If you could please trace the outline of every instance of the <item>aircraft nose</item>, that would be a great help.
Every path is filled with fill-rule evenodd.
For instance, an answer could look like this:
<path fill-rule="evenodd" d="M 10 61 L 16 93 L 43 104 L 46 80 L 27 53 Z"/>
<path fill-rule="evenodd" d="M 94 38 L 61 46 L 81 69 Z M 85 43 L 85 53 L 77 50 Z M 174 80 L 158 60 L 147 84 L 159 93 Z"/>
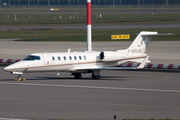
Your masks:
<path fill-rule="evenodd" d="M 4 71 L 11 71 L 11 67 L 9 66 L 8 66 L 4 68 Z"/>

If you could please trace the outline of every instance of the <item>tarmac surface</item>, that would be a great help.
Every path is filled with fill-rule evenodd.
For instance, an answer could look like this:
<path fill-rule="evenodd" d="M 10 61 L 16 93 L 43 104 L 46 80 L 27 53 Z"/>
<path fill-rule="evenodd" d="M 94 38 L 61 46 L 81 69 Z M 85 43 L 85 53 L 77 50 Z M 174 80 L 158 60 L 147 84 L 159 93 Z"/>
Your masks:
<path fill-rule="evenodd" d="M 7 59 L 22 59 L 26 57 L 28 55 L 32 53 L 36 53 L 53 52 L 67 52 L 69 48 L 70 48 L 72 52 L 75 51 L 82 51 L 86 50 L 86 42 L 14 42 L 13 39 L 0 39 L 0 47 L 1 49 L 0 54 L 0 58 Z M 180 57 L 179 53 L 180 49 L 180 41 L 151 41 L 148 46 L 146 54 L 151 55 L 149 59 L 152 63 L 157 64 L 180 64 Z M 133 42 L 94 42 L 93 41 L 92 46 L 93 51 L 112 51 L 124 49 L 128 48 L 131 44 Z"/>
<path fill-rule="evenodd" d="M 92 80 L 90 74 L 85 74 L 82 79 L 78 80 L 73 78 L 69 73 L 62 73 L 58 76 L 54 73 L 33 73 L 25 74 L 22 76 L 28 80 L 21 82 L 13 81 L 12 79 L 17 77 L 17 76 L 3 71 L 3 67 L 1 65 L 0 70 L 1 75 L 0 80 L 0 114 L 1 118 L 31 119 L 35 118 L 38 119 L 77 119 L 98 120 L 96 119 L 106 120 L 113 119 L 113 116 L 116 115 L 118 119 L 152 119 L 150 118 L 163 119 L 167 118 L 174 119 L 180 119 L 180 94 L 180 81 L 179 83 L 180 73 L 149 72 L 125 71 L 102 71 L 101 73 L 102 77 L 98 80 Z"/>
<path fill-rule="evenodd" d="M 4 66 L 0 66 L 0 118 L 33 119 L 80 119 L 95 120 L 99 119 L 106 120 L 113 119 L 114 114 L 119 119 L 152 119 L 150 118 L 163 119 L 167 118 L 174 119 L 180 119 L 180 86 L 180 74 L 171 72 L 124 71 L 102 71 L 101 73 L 102 77 L 98 80 L 91 79 L 91 74 L 85 74 L 82 79 L 78 80 L 76 79 L 68 73 L 60 73 L 60 77 L 55 74 L 57 73 L 27 73 L 22 76 L 28 80 L 21 82 L 13 81 L 18 75 L 13 75 L 3 70 Z M 31 53 L 44 52 L 64 52 L 71 48 L 71 51 L 81 51 L 86 49 L 86 42 L 15 42 L 11 39 L 0 39 L 0 57 L 4 58 L 21 59 Z M 157 42 L 151 41 L 146 52 L 150 55 L 150 61 L 157 63 L 180 64 L 180 54 L 179 56 L 180 45 L 180 41 L 169 41 Z M 127 48 L 132 42 L 93 42 L 93 50 L 101 51 L 104 50 L 114 50 Z"/>

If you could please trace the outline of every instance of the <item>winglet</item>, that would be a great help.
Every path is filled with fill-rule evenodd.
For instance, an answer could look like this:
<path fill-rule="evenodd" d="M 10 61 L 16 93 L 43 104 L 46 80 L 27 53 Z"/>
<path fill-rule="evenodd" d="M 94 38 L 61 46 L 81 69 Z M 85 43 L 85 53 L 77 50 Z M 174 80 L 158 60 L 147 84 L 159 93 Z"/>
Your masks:
<path fill-rule="evenodd" d="M 148 55 L 137 68 L 137 69 L 144 68 L 145 65 L 149 57 Z"/>

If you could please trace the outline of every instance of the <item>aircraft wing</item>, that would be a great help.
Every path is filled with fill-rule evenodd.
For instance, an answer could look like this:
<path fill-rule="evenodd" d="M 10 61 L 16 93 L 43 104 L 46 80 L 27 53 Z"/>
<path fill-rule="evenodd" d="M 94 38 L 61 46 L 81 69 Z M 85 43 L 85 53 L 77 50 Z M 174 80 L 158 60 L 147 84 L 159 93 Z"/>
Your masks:
<path fill-rule="evenodd" d="M 101 68 L 91 68 L 85 69 L 81 68 L 83 69 L 79 68 L 81 69 L 76 69 L 76 71 L 87 70 L 123 70 L 136 69 L 140 69 L 144 68 L 145 65 L 148 60 L 149 56 L 147 56 L 138 67 L 115 67 Z"/>

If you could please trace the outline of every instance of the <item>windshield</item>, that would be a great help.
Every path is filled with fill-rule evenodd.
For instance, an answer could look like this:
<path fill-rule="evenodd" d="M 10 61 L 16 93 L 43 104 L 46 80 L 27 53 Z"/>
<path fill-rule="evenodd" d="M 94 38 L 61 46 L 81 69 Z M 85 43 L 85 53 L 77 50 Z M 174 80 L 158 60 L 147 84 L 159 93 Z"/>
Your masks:
<path fill-rule="evenodd" d="M 31 55 L 27 56 L 27 57 L 23 59 L 23 61 L 36 60 L 40 60 L 40 56 L 36 56 Z"/>

